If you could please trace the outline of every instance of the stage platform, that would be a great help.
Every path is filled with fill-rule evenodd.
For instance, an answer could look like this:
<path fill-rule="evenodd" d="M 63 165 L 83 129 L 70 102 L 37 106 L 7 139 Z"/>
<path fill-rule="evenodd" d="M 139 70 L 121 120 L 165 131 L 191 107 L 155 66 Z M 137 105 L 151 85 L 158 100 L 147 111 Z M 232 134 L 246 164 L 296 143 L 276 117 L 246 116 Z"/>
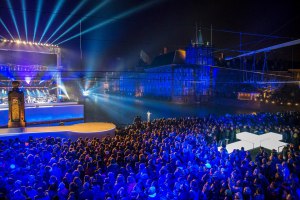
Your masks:
<path fill-rule="evenodd" d="M 263 147 L 270 150 L 274 149 L 280 153 L 283 147 L 284 146 L 288 144 L 280 141 L 281 139 L 282 141 L 282 135 L 275 133 L 271 132 L 260 135 L 253 134 L 248 132 L 242 132 L 236 135 L 236 137 L 241 141 L 234 142 L 227 145 L 226 146 L 227 151 L 230 153 L 235 149 L 241 149 L 242 146 L 246 150 L 251 150 L 255 148 L 262 147 Z M 221 148 L 220 146 L 219 149 Z"/>
<path fill-rule="evenodd" d="M 26 139 L 30 136 L 35 137 L 46 137 L 50 136 L 55 137 L 59 137 L 75 139 L 75 140 L 80 137 L 84 138 L 88 137 L 89 138 L 95 138 L 93 137 L 101 138 L 107 136 L 115 136 L 115 130 L 116 126 L 111 123 L 93 122 L 91 123 L 85 123 L 68 126 L 58 126 L 40 127 L 36 127 L 14 128 L 4 128 L 0 129 L 0 139 L 4 139 L 15 138 Z"/>
<path fill-rule="evenodd" d="M 25 115 L 26 121 L 29 125 L 31 124 L 46 123 L 51 124 L 52 122 L 65 121 L 79 121 L 84 119 L 84 105 L 79 104 L 76 102 L 63 102 L 61 103 L 53 103 L 31 104 L 25 104 Z M 7 126 L 8 120 L 8 106 L 7 104 L 5 105 L 0 105 L 0 127 L 2 127 Z"/>

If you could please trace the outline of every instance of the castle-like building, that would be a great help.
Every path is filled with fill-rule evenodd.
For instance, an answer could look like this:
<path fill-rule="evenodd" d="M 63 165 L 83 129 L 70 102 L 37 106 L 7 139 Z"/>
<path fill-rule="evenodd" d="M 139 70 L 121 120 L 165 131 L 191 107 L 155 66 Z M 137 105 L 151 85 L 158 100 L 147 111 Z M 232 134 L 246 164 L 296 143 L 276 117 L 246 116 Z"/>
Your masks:
<path fill-rule="evenodd" d="M 163 54 L 156 57 L 149 66 L 143 67 L 142 71 L 134 71 L 122 73 L 120 76 L 119 87 L 119 92 L 124 95 L 151 97 L 166 99 L 178 102 L 194 102 L 207 101 L 212 94 L 213 89 L 215 86 L 215 78 L 217 71 L 212 66 L 214 65 L 213 50 L 212 46 L 208 43 L 206 45 L 203 41 L 201 32 L 200 30 L 194 42 L 193 42 L 183 50 L 177 50 L 173 52 Z"/>

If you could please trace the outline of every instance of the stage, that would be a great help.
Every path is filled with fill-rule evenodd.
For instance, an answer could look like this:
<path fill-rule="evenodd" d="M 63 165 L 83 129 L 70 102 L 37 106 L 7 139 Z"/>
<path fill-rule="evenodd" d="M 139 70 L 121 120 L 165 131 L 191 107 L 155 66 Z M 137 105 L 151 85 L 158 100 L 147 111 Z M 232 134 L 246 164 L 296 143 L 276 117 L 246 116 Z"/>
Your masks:
<path fill-rule="evenodd" d="M 26 139 L 31 136 L 34 137 L 58 137 L 74 139 L 75 140 L 80 137 L 85 138 L 95 138 L 93 137 L 101 138 L 107 136 L 111 136 L 111 137 L 115 135 L 115 130 L 116 126 L 111 123 L 91 122 L 93 123 L 85 123 L 68 126 L 58 126 L 40 127 L 36 127 L 14 128 L 4 128 L 0 129 L 0 139 L 6 139 L 13 138 Z"/>
<path fill-rule="evenodd" d="M 63 102 L 61 103 L 57 103 L 25 104 L 25 114 L 26 122 L 30 127 L 30 125 L 39 124 L 50 124 L 55 122 L 66 121 L 79 121 L 83 122 L 84 116 L 84 105 L 79 104 L 76 102 Z M 8 120 L 8 106 L 7 104 L 5 105 L 0 105 L 0 127 L 4 127 L 7 126 Z"/>
<path fill-rule="evenodd" d="M 260 135 L 253 134 L 248 132 L 240 132 L 242 133 L 238 133 L 236 137 L 241 140 L 236 142 L 225 145 L 227 150 L 230 154 L 234 149 L 241 149 L 243 146 L 246 151 L 251 150 L 255 148 L 262 147 L 263 147 L 270 150 L 274 149 L 280 153 L 283 147 L 284 146 L 288 144 L 280 141 L 281 139 L 282 141 L 282 135 L 280 134 L 275 133 L 271 132 Z M 221 147 L 219 147 L 220 151 Z"/>

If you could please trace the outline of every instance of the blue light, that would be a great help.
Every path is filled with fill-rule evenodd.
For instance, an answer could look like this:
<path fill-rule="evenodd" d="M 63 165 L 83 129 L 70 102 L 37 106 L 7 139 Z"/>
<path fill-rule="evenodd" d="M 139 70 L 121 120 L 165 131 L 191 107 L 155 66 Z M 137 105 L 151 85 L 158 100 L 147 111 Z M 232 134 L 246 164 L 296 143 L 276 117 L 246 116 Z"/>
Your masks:
<path fill-rule="evenodd" d="M 151 6 L 156 3 L 158 3 L 158 1 L 151 1 L 142 5 L 137 6 L 134 8 L 128 11 L 122 13 L 105 21 L 98 24 L 94 26 L 89 28 L 84 31 L 73 36 L 57 44 L 61 44 L 68 41 L 80 36 L 81 35 L 88 33 L 92 31 L 108 24 L 116 20 L 117 19 L 123 18 L 142 10 Z"/>
<path fill-rule="evenodd" d="M 35 21 L 34 32 L 33 39 L 33 43 L 35 40 L 35 38 L 38 25 L 40 17 L 42 7 L 43 1 L 44 0 L 39 0 L 37 6 L 36 16 Z"/>
<path fill-rule="evenodd" d="M 14 13 L 12 5 L 10 1 L 11 0 L 6 0 L 7 4 L 8 4 L 8 8 L 10 13 L 15 27 L 19 38 L 21 41 L 21 39 L 17 23 Z"/>
<path fill-rule="evenodd" d="M 25 32 L 26 40 L 28 43 L 28 37 L 27 24 L 26 9 L 26 4 L 25 0 L 23 0 L 21 1 L 22 5 L 23 15 L 24 24 Z"/>
<path fill-rule="evenodd" d="M 64 0 L 59 0 L 59 1 L 56 5 L 53 11 L 53 14 L 51 15 L 49 20 L 39 41 L 40 44 L 42 40 L 48 30 L 53 22 L 57 13 L 63 4 L 64 2 Z"/>
<path fill-rule="evenodd" d="M 0 17 L 0 22 L 8 33 L 11 37 L 14 41 L 14 38 L 5 24 L 1 18 Z"/>
<path fill-rule="evenodd" d="M 71 18 L 87 1 L 88 0 L 84 0 L 80 2 L 81 3 L 77 5 L 77 6 L 71 13 L 62 23 L 53 33 L 48 39 L 46 42 L 47 44 L 49 40 L 63 27 Z"/>
<path fill-rule="evenodd" d="M 66 34 L 72 30 L 78 25 L 82 22 L 86 20 L 87 18 L 88 17 L 96 12 L 101 8 L 105 6 L 106 4 L 110 2 L 110 0 L 105 0 L 107 1 L 104 1 L 92 10 L 82 19 L 81 19 L 75 23 L 63 33 L 50 44 L 52 44 L 62 37 Z"/>
<path fill-rule="evenodd" d="M 15 164 L 11 164 L 10 167 L 11 169 L 15 169 L 16 165 L 15 167 Z"/>
<path fill-rule="evenodd" d="M 86 97 L 90 95 L 90 91 L 86 90 L 84 91 L 82 92 L 84 93 L 82 93 L 84 97 Z"/>

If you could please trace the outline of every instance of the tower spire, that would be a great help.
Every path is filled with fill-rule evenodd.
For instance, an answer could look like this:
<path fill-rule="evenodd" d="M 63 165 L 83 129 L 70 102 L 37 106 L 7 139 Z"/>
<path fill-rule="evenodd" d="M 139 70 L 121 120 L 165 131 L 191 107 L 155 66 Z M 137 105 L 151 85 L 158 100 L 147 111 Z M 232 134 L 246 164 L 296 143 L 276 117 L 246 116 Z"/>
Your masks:
<path fill-rule="evenodd" d="M 198 35 L 197 42 L 198 45 L 203 45 L 203 43 L 204 45 L 202 36 L 201 27 L 198 31 Z"/>

